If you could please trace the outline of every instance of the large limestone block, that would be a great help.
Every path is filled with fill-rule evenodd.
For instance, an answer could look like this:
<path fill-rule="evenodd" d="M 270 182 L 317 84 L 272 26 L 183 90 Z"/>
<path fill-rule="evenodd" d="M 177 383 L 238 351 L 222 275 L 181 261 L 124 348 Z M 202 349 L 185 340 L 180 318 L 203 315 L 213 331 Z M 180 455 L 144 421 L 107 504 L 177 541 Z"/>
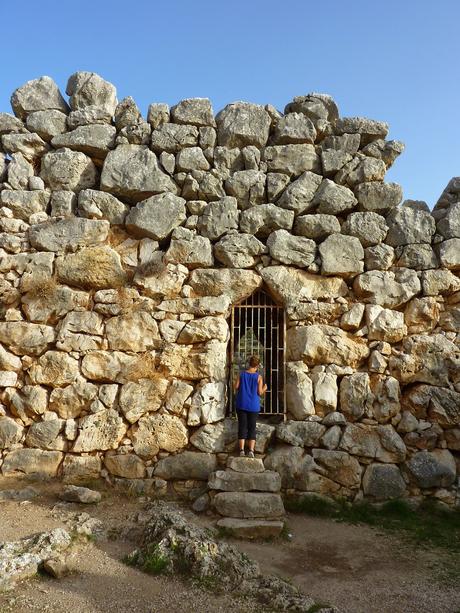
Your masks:
<path fill-rule="evenodd" d="M 69 108 L 53 79 L 47 76 L 44 76 L 37 79 L 29 81 L 14 91 L 11 97 L 11 105 L 16 116 L 22 119 L 26 119 L 29 114 L 38 111 L 52 109 L 58 110 L 67 113 Z"/>
<path fill-rule="evenodd" d="M 56 348 L 63 351 L 74 351 L 85 352 L 100 349 L 106 347 L 106 343 L 102 336 L 103 332 L 102 327 L 102 318 L 97 312 L 81 312 L 75 311 L 67 315 L 60 326 L 56 344 Z M 97 330 L 94 333 L 87 330 Z M 68 292 L 70 288 L 65 288 Z M 79 294 L 79 292 L 73 292 L 72 293 Z"/>
<path fill-rule="evenodd" d="M 99 457 L 95 456 L 80 456 L 67 454 L 64 459 L 62 466 L 62 474 L 64 483 L 71 483 L 88 482 L 88 480 L 97 479 L 100 477 L 101 467 L 101 461 Z"/>
<path fill-rule="evenodd" d="M 22 190 L 9 190 L 5 189 L 0 192 L 0 201 L 2 205 L 12 210 L 15 218 L 28 221 L 30 216 L 36 213 L 42 213 L 46 211 L 50 198 L 50 194 L 43 190 L 28 191 Z"/>
<path fill-rule="evenodd" d="M 394 247 L 406 245 L 414 243 L 430 243 L 436 228 L 435 220 L 430 213 L 407 207 L 400 207 L 392 210 L 385 219 L 388 225 L 388 233 L 385 242 Z"/>
<path fill-rule="evenodd" d="M 160 346 L 161 342 L 157 323 L 149 313 L 145 311 L 137 311 L 114 317 L 109 319 L 106 323 L 106 334 L 110 349 L 122 351 L 140 352 L 144 352 Z"/>
<path fill-rule="evenodd" d="M 293 488 L 301 490 L 306 490 L 313 471 L 316 465 L 312 457 L 309 453 L 304 454 L 304 449 L 299 446 L 284 445 L 278 446 L 269 453 L 264 460 L 265 468 L 269 470 L 277 471 L 281 476 L 283 489 Z"/>
<path fill-rule="evenodd" d="M 394 308 L 402 305 L 407 302 L 421 291 L 421 284 L 416 272 L 405 268 L 401 268 L 394 271 L 384 271 L 374 270 L 366 272 L 356 277 L 353 284 L 353 288 L 357 297 L 366 302 L 380 305 L 386 308 Z"/>
<path fill-rule="evenodd" d="M 316 243 L 309 239 L 302 237 L 294 236 L 285 230 L 276 230 L 270 234 L 267 240 L 267 247 L 269 248 L 270 254 L 273 258 L 285 264 L 303 267 L 308 267 L 314 262 L 316 253 Z"/>
<path fill-rule="evenodd" d="M 16 356 L 8 351 L 0 344 L 0 370 L 7 371 L 20 371 L 22 368 L 22 363 L 20 359 Z"/>
<path fill-rule="evenodd" d="M 225 419 L 216 423 L 206 424 L 198 429 L 191 435 L 190 440 L 194 447 L 205 453 L 215 453 L 224 452 L 228 446 L 236 441 L 237 437 L 237 424 L 235 420 L 231 419 Z"/>
<path fill-rule="evenodd" d="M 373 463 L 366 468 L 363 478 L 363 490 L 365 495 L 377 500 L 387 500 L 402 497 L 406 489 L 406 485 L 399 469 L 397 465 Z"/>
<path fill-rule="evenodd" d="M 113 225 L 120 225 L 124 223 L 126 216 L 129 211 L 129 206 L 123 203 L 111 194 L 96 190 L 89 189 L 83 190 L 79 193 L 78 202 L 78 215 L 90 219 L 105 219 Z"/>
<path fill-rule="evenodd" d="M 88 379 L 103 382 L 107 382 L 126 383 L 130 381 L 134 381 L 151 376 L 155 371 L 151 354 L 136 354 L 132 355 L 117 351 L 91 351 L 84 356 L 82 361 L 81 368 L 83 375 Z"/>
<path fill-rule="evenodd" d="M 377 139 L 385 139 L 389 129 L 389 127 L 387 123 L 363 117 L 344 117 L 342 118 L 338 118 L 334 126 L 334 133 L 338 135 L 349 134 L 360 134 L 361 138 L 361 147 Z"/>
<path fill-rule="evenodd" d="M 262 459 L 258 458 L 254 458 L 233 456 L 229 456 L 227 459 L 227 468 L 240 473 L 261 473 L 265 471 L 264 465 Z"/>
<path fill-rule="evenodd" d="M 24 428 L 12 418 L 4 416 L 5 417 L 0 417 L 0 449 L 7 449 L 14 446 L 19 443 L 21 439 L 23 434 Z"/>
<path fill-rule="evenodd" d="M 294 446 L 307 447 L 313 447 L 318 446 L 320 439 L 326 431 L 326 427 L 318 422 L 310 421 L 287 421 L 278 425 L 276 429 L 276 435 L 277 439 Z"/>
<path fill-rule="evenodd" d="M 434 269 L 438 267 L 438 259 L 430 244 L 411 244 L 395 248 L 395 254 L 397 258 L 395 265 L 418 270 Z"/>
<path fill-rule="evenodd" d="M 339 115 L 338 107 L 332 97 L 326 94 L 314 93 L 295 97 L 285 108 L 285 113 L 293 113 L 291 112 L 301 113 L 307 116 L 319 130 L 324 130 L 324 124 L 338 119 Z"/>
<path fill-rule="evenodd" d="M 263 280 L 267 285 L 274 298 L 282 304 L 294 304 L 305 300 L 307 301 L 341 297 L 347 294 L 348 290 L 347 286 L 343 279 L 336 277 L 332 277 L 326 278 L 293 268 L 289 268 L 284 266 L 271 266 L 261 270 L 261 275 Z"/>
<path fill-rule="evenodd" d="M 171 107 L 171 113 L 172 121 L 177 124 L 188 124 L 198 126 L 214 126 L 215 124 L 214 116 L 211 101 L 207 98 L 189 98 L 180 101 L 177 105 Z"/>
<path fill-rule="evenodd" d="M 0 113 L 0 134 L 15 132 L 25 132 L 25 125 L 21 120 L 10 113 Z"/>
<path fill-rule="evenodd" d="M 25 439 L 24 444 L 29 447 L 50 450 L 64 450 L 65 446 L 65 441 L 59 434 L 63 427 L 63 421 L 56 419 L 45 421 L 35 422 L 30 426 Z"/>
<path fill-rule="evenodd" d="M 427 270 L 422 273 L 423 294 L 427 296 L 435 296 L 448 294 L 460 291 L 460 278 L 449 270 Z"/>
<path fill-rule="evenodd" d="M 174 415 L 162 414 L 155 414 L 142 417 L 137 424 L 137 428 L 132 436 L 133 446 L 136 453 L 143 458 L 150 458 L 156 456 L 159 450 L 171 452 L 176 452 L 185 447 L 188 443 L 188 432 L 186 427 L 180 419 L 180 418 Z"/>
<path fill-rule="evenodd" d="M 227 342 L 229 335 L 229 330 L 228 325 L 225 319 L 221 317 L 215 317 L 210 316 L 193 320 L 187 323 L 178 335 L 177 342 L 181 344 L 190 344 L 209 341 L 207 340 L 215 339 L 222 342 Z"/>
<path fill-rule="evenodd" d="M 226 517 L 243 518 L 278 518 L 283 516 L 285 512 L 281 496 L 279 494 L 269 493 L 226 492 L 217 493 L 213 500 L 217 512 Z"/>
<path fill-rule="evenodd" d="M 176 379 L 172 381 L 168 389 L 165 400 L 165 409 L 169 412 L 177 414 L 181 413 L 185 402 L 191 395 L 194 389 L 192 385 Z"/>
<path fill-rule="evenodd" d="M 314 207 L 313 200 L 316 192 L 322 181 L 322 176 L 308 171 L 303 173 L 300 177 L 288 185 L 277 202 L 278 206 L 294 211 L 296 215 L 300 215 Z"/>
<path fill-rule="evenodd" d="M 214 262 L 211 243 L 209 239 L 202 236 L 198 236 L 195 232 L 185 228 L 176 228 L 173 232 L 169 248 L 164 257 L 164 261 L 184 265 L 191 269 L 199 267 L 212 267 Z"/>
<path fill-rule="evenodd" d="M 78 435 L 72 449 L 74 453 L 113 449 L 117 448 L 121 440 L 126 434 L 127 428 L 118 412 L 112 409 L 106 409 L 82 418 L 79 425 Z"/>
<path fill-rule="evenodd" d="M 264 244 L 251 234 L 226 234 L 214 245 L 214 253 L 217 260 L 227 267 L 236 268 L 249 268 L 254 266 L 257 261 L 259 256 L 266 253 L 267 249 Z"/>
<path fill-rule="evenodd" d="M 49 147 L 37 134 L 14 134 L 5 134 L 0 137 L 1 145 L 3 151 L 11 156 L 18 153 L 22 154 L 26 160 L 32 162 L 38 158 L 39 158 L 48 151 Z"/>
<path fill-rule="evenodd" d="M 272 137 L 272 141 L 274 145 L 293 144 L 307 143 L 314 144 L 317 134 L 314 123 L 303 113 L 288 113 L 280 119 L 277 123 Z"/>
<path fill-rule="evenodd" d="M 137 145 L 119 145 L 115 150 L 110 151 L 105 159 L 101 176 L 101 190 L 109 192 L 119 197 L 135 201 L 142 200 L 150 196 L 164 192 L 170 192 L 177 195 L 178 188 L 172 179 L 159 168 L 156 155 L 145 146 Z"/>
<path fill-rule="evenodd" d="M 265 173 L 257 170 L 236 171 L 225 183 L 225 187 L 227 194 L 235 197 L 238 201 L 238 205 L 240 209 L 246 209 L 252 206 L 260 204 L 264 201 L 266 177 Z"/>
<path fill-rule="evenodd" d="M 408 303 L 404 312 L 404 318 L 410 334 L 416 334 L 431 331 L 437 324 L 440 318 L 440 306 L 435 297 L 428 296 L 423 298 L 415 298 Z"/>
<path fill-rule="evenodd" d="M 337 397 L 338 393 L 337 382 L 337 376 L 331 373 L 323 372 L 317 372 L 313 371 L 310 376 L 314 386 L 314 393 L 316 414 L 323 416 L 328 413 L 334 411 L 337 407 Z"/>
<path fill-rule="evenodd" d="M 305 419 L 307 416 L 315 413 L 313 394 L 313 387 L 312 382 L 307 373 L 308 369 L 303 362 L 288 362 L 286 366 L 286 396 L 287 410 L 294 419 L 301 420 Z"/>
<path fill-rule="evenodd" d="M 336 275 L 346 277 L 353 276 L 364 271 L 364 251 L 359 239 L 352 236 L 345 236 L 341 234 L 332 234 L 325 239 L 319 246 L 319 251 L 321 258 L 321 270 L 323 275 Z"/>
<path fill-rule="evenodd" d="M 198 146 L 199 137 L 199 131 L 197 127 L 190 125 L 180 125 L 169 123 L 165 123 L 160 125 L 152 131 L 150 145 L 153 151 L 159 154 L 163 152 L 173 153 L 177 153 L 185 148 Z"/>
<path fill-rule="evenodd" d="M 107 470 L 113 475 L 129 479 L 144 479 L 146 471 L 144 463 L 139 457 L 131 453 L 127 454 L 110 455 L 106 454 L 104 458 L 104 464 Z"/>
<path fill-rule="evenodd" d="M 249 473 L 239 472 L 228 469 L 226 470 L 219 470 L 211 474 L 208 483 L 209 489 L 231 492 L 248 492 L 252 491 L 273 492 L 279 492 L 281 487 L 281 479 L 279 473 L 272 471 L 257 472 Z"/>
<path fill-rule="evenodd" d="M 321 165 L 319 156 L 316 151 L 314 146 L 310 144 L 287 144 L 289 145 L 266 146 L 263 152 L 263 159 L 266 163 L 269 172 L 277 172 L 286 174 L 290 176 L 299 177 L 303 172 L 310 171 L 319 174 L 321 171 Z"/>
<path fill-rule="evenodd" d="M 45 351 L 51 343 L 55 342 L 55 331 L 53 327 L 49 326 L 19 321 L 17 322 L 0 322 L 0 341 L 9 347 L 12 352 L 18 355 L 39 355 Z"/>
<path fill-rule="evenodd" d="M 361 483 L 361 477 L 362 469 L 357 459 L 342 451 L 327 450 L 321 449 L 313 449 L 312 454 L 316 463 L 323 468 L 327 477 L 332 480 L 348 488 L 359 488 Z"/>
<path fill-rule="evenodd" d="M 404 339 L 401 351 L 390 357 L 389 366 L 391 374 L 404 384 L 417 382 L 448 386 L 450 377 L 453 377 L 460 367 L 460 351 L 458 346 L 441 334 L 430 335 L 414 335 Z"/>
<path fill-rule="evenodd" d="M 316 211 L 320 214 L 325 214 L 338 215 L 353 209 L 358 202 L 351 190 L 345 186 L 339 185 L 328 179 L 324 179 L 315 194 L 312 204 L 318 207 Z"/>
<path fill-rule="evenodd" d="M 199 380 L 205 378 L 209 378 L 217 380 L 225 380 L 226 356 L 227 349 L 226 344 L 215 340 L 210 340 L 204 347 L 196 348 L 192 345 L 180 345 L 170 344 L 163 351 L 160 358 L 160 364 L 165 369 L 169 376 L 181 378 L 185 380 Z"/>
<path fill-rule="evenodd" d="M 211 315 L 215 315 L 228 314 L 231 303 L 230 297 L 222 295 L 218 297 L 210 296 L 194 298 L 183 298 L 172 300 L 163 300 L 158 306 L 159 309 L 169 313 L 181 314 L 182 313 L 192 314 L 199 317 Z"/>
<path fill-rule="evenodd" d="M 197 425 L 214 423 L 224 419 L 226 410 L 226 386 L 224 382 L 213 382 L 205 383 L 197 389 L 191 400 L 191 405 L 189 410 L 187 423 L 192 426 Z"/>
<path fill-rule="evenodd" d="M 54 323 L 60 318 L 65 315 L 70 311 L 86 309 L 88 307 L 90 298 L 86 292 L 77 291 L 64 286 L 57 285 L 53 280 L 48 280 L 31 287 L 27 293 L 22 296 L 22 308 L 28 320 L 40 323 Z M 57 347 L 60 349 L 65 349 L 65 347 Z"/>
<path fill-rule="evenodd" d="M 44 141 L 50 141 L 54 136 L 66 132 L 67 126 L 67 118 L 66 114 L 58 110 L 52 110 L 41 110 L 30 113 L 27 117 L 27 127 L 30 131 L 38 134 Z"/>
<path fill-rule="evenodd" d="M 144 265 L 137 268 L 134 278 L 134 284 L 142 288 L 145 294 L 153 299 L 171 298 L 178 296 L 189 273 L 189 269 L 181 264 L 165 263 L 165 255 L 163 251 L 157 251 L 151 255 L 150 260 Z"/>
<path fill-rule="evenodd" d="M 78 247 L 91 245 L 104 242 L 107 238 L 110 227 L 109 222 L 104 220 L 96 220 L 76 218 L 69 218 L 56 221 L 51 221 L 31 226 L 29 233 L 29 239 L 32 246 L 38 250 L 57 252 L 76 251 Z"/>
<path fill-rule="evenodd" d="M 442 266 L 448 269 L 456 271 L 460 271 L 460 238 L 452 238 L 441 243 L 439 251 L 439 255 Z"/>
<path fill-rule="evenodd" d="M 331 234 L 336 233 L 340 233 L 341 229 L 340 223 L 335 215 L 317 214 L 311 214 L 309 215 L 302 215 L 296 218 L 294 225 L 294 233 L 317 241 L 321 241 L 326 238 Z"/>
<path fill-rule="evenodd" d="M 66 147 L 71 150 L 82 152 L 93 158 L 104 159 L 108 152 L 115 147 L 116 129 L 114 126 L 106 125 L 89 125 L 85 126 L 80 126 L 73 130 L 64 134 L 60 134 L 53 137 L 51 143 L 54 148 Z"/>
<path fill-rule="evenodd" d="M 240 148 L 251 145 L 261 148 L 265 146 L 268 139 L 271 122 L 271 118 L 269 114 L 263 106 L 244 102 L 236 102 L 226 106 L 216 117 L 218 144 L 225 147 L 236 147 Z"/>
<path fill-rule="evenodd" d="M 369 349 L 366 341 L 347 333 L 336 327 L 327 325 L 312 325 L 289 328 L 287 336 L 288 359 L 295 360 L 303 360 L 307 365 L 312 366 L 319 364 L 335 364 L 355 368 L 369 356 Z"/>
<path fill-rule="evenodd" d="M 236 198 L 228 196 L 216 201 L 209 203 L 204 209 L 198 220 L 198 232 L 211 240 L 217 240 L 228 231 L 237 229 L 239 215 L 237 202 Z"/>
<path fill-rule="evenodd" d="M 294 217 L 294 211 L 283 209 L 273 204 L 269 203 L 267 204 L 261 204 L 243 211 L 240 217 L 240 228 L 243 233 L 253 234 L 260 237 L 267 237 L 272 232 L 280 229 L 289 230 L 292 228 Z"/>
<path fill-rule="evenodd" d="M 385 309 L 378 305 L 366 305 L 366 322 L 368 329 L 368 340 L 379 340 L 391 343 L 395 343 L 401 341 L 407 334 L 407 327 L 404 321 L 404 313 L 389 309 Z"/>
<path fill-rule="evenodd" d="M 384 183 L 379 181 L 360 183 L 355 189 L 355 195 L 358 201 L 361 210 L 379 213 L 385 213 L 393 209 L 398 206 L 402 199 L 402 189 L 397 183 Z"/>
<path fill-rule="evenodd" d="M 49 411 L 54 411 L 63 419 L 72 419 L 80 416 L 82 412 L 88 409 L 92 401 L 96 398 L 98 391 L 97 386 L 88 382 L 81 377 L 77 379 L 74 383 L 62 388 L 54 388 L 50 394 L 49 407 Z"/>
<path fill-rule="evenodd" d="M 37 449 L 16 449 L 6 454 L 2 466 L 2 474 L 6 476 L 17 476 L 19 472 L 28 475 L 33 474 L 37 474 L 55 477 L 64 454 L 59 451 L 45 451 Z"/>
<path fill-rule="evenodd" d="M 394 463 L 404 461 L 407 453 L 406 447 L 403 441 L 391 425 L 383 425 L 375 426 L 364 424 L 349 424 L 344 431 L 340 443 L 340 449 L 346 451 L 352 455 L 374 458 L 382 462 Z"/>
<path fill-rule="evenodd" d="M 44 181 L 47 186 L 53 190 L 59 190 L 78 191 L 88 188 L 93 188 L 97 182 L 98 174 L 95 166 L 91 159 L 82 152 L 72 151 L 66 148 L 62 148 L 55 151 L 51 151 L 43 156 L 41 163 L 41 169 L 40 176 Z"/>
<path fill-rule="evenodd" d="M 421 488 L 445 487 L 449 487 L 455 482 L 456 474 L 456 464 L 453 455 L 446 449 L 436 449 L 432 451 L 423 450 L 413 455 L 405 464 L 405 468 L 411 479 Z"/>
<path fill-rule="evenodd" d="M 119 287 L 124 285 L 126 281 L 126 276 L 121 264 L 121 260 L 119 254 L 114 250 L 107 246 L 97 246 L 84 248 L 74 254 L 70 254 L 63 257 L 58 258 L 56 262 L 56 270 L 59 281 L 74 286 L 90 289 L 106 289 Z"/>
<path fill-rule="evenodd" d="M 367 271 L 376 270 L 387 270 L 392 266 L 395 259 L 395 250 L 388 245 L 382 243 L 377 245 L 365 248 L 365 266 Z"/>
<path fill-rule="evenodd" d="M 209 476 L 217 467 L 217 459 L 215 454 L 189 451 L 185 451 L 162 459 L 156 465 L 154 473 L 155 477 L 159 477 L 165 479 L 186 479 L 207 480 Z"/>
<path fill-rule="evenodd" d="M 139 203 L 131 209 L 126 218 L 126 226 L 129 231 L 137 236 L 153 238 L 155 240 L 162 240 L 168 237 L 174 229 L 185 221 L 186 217 L 185 200 L 171 193 L 166 193 L 153 196 Z"/>
<path fill-rule="evenodd" d="M 79 71 L 70 76 L 67 83 L 66 92 L 70 97 L 70 105 L 72 110 L 83 109 L 90 107 L 98 107 L 107 111 L 110 115 L 114 115 L 117 104 L 116 91 L 115 86 L 93 72 Z"/>
<path fill-rule="evenodd" d="M 360 240 L 363 247 L 368 247 L 382 242 L 387 234 L 388 228 L 384 217 L 374 212 L 354 212 L 349 214 L 345 222 L 342 227 L 342 232 L 351 236 L 355 236 Z"/>
<path fill-rule="evenodd" d="M 11 388 L 5 391 L 5 401 L 12 414 L 22 419 L 24 423 L 28 423 L 30 416 L 42 415 L 47 410 L 48 404 L 48 397 L 46 388 L 39 386 L 25 385 L 20 390 L 16 388 Z"/>
<path fill-rule="evenodd" d="M 10 187 L 14 190 L 26 190 L 28 187 L 29 177 L 34 176 L 34 166 L 20 153 L 13 153 L 7 167 L 7 181 Z M 0 170 L 0 176 L 2 177 L 5 171 Z M 0 159 L 3 160 L 3 155 Z M 0 162 L 1 165 L 3 166 L 2 162 Z"/>
<path fill-rule="evenodd" d="M 437 223 L 437 229 L 438 233 L 442 235 L 446 239 L 456 238 L 460 238 L 460 202 L 456 202 L 449 207 L 446 213 Z"/>
<path fill-rule="evenodd" d="M 79 373 L 79 367 L 78 360 L 61 351 L 46 351 L 37 361 L 33 363 L 29 370 L 29 376 L 33 384 L 42 384 L 54 387 L 62 387 L 70 384 L 74 382 Z"/>
<path fill-rule="evenodd" d="M 217 297 L 223 295 L 228 297 L 232 303 L 238 303 L 254 293 L 262 284 L 262 278 L 254 271 L 242 269 L 225 269 L 196 269 L 192 271 L 188 282 L 198 296 L 213 296 Z"/>
<path fill-rule="evenodd" d="M 168 380 L 160 376 L 156 376 L 150 379 L 141 379 L 137 382 L 129 382 L 122 386 L 120 391 L 119 404 L 121 410 L 125 417 L 130 423 L 134 423 L 147 412 L 154 412 L 160 409 L 164 401 L 168 387 Z"/>

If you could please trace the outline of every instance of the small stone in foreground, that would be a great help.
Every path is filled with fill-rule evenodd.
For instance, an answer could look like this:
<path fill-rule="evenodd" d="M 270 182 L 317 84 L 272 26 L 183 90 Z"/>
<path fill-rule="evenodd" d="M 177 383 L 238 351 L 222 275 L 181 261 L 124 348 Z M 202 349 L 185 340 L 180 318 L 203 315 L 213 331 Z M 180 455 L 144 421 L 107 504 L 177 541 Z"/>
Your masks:
<path fill-rule="evenodd" d="M 92 504 L 100 502 L 102 497 L 100 492 L 95 491 L 88 488 L 70 485 L 66 486 L 60 497 L 64 500 L 68 502 L 77 502 L 85 504 Z"/>
<path fill-rule="evenodd" d="M 46 573 L 54 578 L 59 579 L 67 575 L 70 571 L 65 561 L 61 559 L 49 559 L 51 560 L 46 560 L 43 564 L 42 568 Z"/>

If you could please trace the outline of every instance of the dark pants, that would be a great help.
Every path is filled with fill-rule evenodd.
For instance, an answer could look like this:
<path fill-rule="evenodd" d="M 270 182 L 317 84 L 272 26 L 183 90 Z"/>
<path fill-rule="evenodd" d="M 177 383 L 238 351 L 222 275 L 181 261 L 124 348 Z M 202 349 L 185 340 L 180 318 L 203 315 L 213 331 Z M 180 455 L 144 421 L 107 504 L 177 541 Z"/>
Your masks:
<path fill-rule="evenodd" d="M 238 439 L 255 440 L 256 438 L 256 430 L 257 412 L 253 412 L 242 410 L 237 410 L 238 422 Z"/>

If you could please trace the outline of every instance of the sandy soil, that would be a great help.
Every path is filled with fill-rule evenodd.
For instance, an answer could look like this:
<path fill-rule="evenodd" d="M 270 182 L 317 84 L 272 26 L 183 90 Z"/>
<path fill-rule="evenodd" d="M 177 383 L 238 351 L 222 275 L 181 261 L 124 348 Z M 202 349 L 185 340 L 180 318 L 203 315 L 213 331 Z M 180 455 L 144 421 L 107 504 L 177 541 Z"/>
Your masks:
<path fill-rule="evenodd" d="M 258 562 L 264 572 L 278 575 L 291 581 L 317 601 L 336 605 L 344 613 L 458 613 L 460 609 L 460 586 L 438 582 L 435 566 L 442 562 L 442 554 L 416 550 L 396 537 L 392 537 L 367 527 L 350 525 L 298 515 L 290 515 L 287 522 L 293 539 L 268 542 L 233 542 Z M 263 610 L 254 603 L 233 600 L 229 595 L 215 595 L 179 580 L 147 575 L 124 564 L 121 559 L 136 546 L 124 537 L 90 543 L 72 557 L 71 565 L 75 572 L 59 581 L 42 577 L 21 584 L 12 592 L 0 595 L 0 613 L 56 612 L 69 611 L 73 613 L 221 613 L 247 611 L 257 613 Z M 13 540 L 40 531 L 63 525 L 63 519 L 51 509 L 58 501 L 57 495 L 62 485 L 54 483 L 34 485 L 42 494 L 30 502 L 0 502 L 0 541 Z M 111 533 L 118 534 L 126 526 L 128 518 L 143 507 L 138 499 L 123 497 L 112 491 L 106 491 L 99 506 L 70 504 L 64 508 L 70 511 L 85 511 L 101 520 Z M 10 479 L 0 479 L 0 490 L 25 486 Z M 202 524 L 210 524 L 213 518 L 201 517 L 196 520 Z"/>

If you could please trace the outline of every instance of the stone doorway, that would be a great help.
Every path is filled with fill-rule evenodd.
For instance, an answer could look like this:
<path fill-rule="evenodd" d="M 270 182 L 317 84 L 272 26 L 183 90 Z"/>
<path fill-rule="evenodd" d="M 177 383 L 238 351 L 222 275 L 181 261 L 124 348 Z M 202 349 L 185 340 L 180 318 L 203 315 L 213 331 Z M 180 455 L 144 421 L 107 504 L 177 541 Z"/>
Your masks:
<path fill-rule="evenodd" d="M 234 393 L 234 382 L 240 370 L 246 368 L 248 358 L 255 353 L 261 361 L 261 373 L 269 388 L 261 402 L 261 415 L 279 415 L 284 416 L 286 410 L 285 387 L 286 376 L 285 361 L 286 321 L 284 308 L 276 304 L 268 293 L 263 289 L 259 289 L 245 300 L 239 304 L 232 307 L 230 326 L 231 335 L 230 339 L 229 400 L 229 412 L 233 414 L 235 410 Z"/>

